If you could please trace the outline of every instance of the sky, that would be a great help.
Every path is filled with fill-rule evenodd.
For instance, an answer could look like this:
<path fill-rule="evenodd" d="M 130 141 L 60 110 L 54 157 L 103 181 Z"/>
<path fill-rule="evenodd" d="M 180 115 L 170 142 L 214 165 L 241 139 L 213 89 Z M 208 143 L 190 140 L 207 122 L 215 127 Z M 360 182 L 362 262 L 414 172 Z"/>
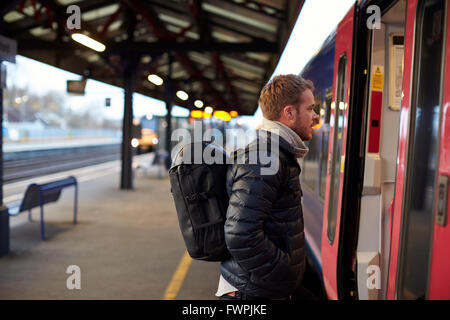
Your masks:
<path fill-rule="evenodd" d="M 282 54 L 280 60 L 271 77 L 282 74 L 299 74 L 308 62 L 319 50 L 326 39 L 337 26 L 342 19 L 356 1 L 354 0 L 306 0 L 292 31 L 290 37 Z M 258 108 L 253 118 L 254 125 L 262 122 L 262 113 L 260 108 Z"/>
<path fill-rule="evenodd" d="M 272 76 L 291 73 L 298 74 L 311 58 L 320 48 L 322 44 L 355 2 L 354 0 L 306 0 L 278 64 Z M 7 67 L 7 84 L 9 88 L 13 84 L 20 87 L 27 87 L 32 91 L 42 93 L 53 90 L 66 93 L 66 80 L 80 80 L 81 76 L 20 56 L 16 56 L 16 64 L 5 63 Z M 121 119 L 123 114 L 123 89 L 89 79 L 87 83 L 85 97 L 67 97 L 72 110 L 82 111 L 88 106 L 92 106 L 92 100 L 103 108 L 104 117 L 111 119 Z M 134 94 L 133 104 L 134 116 L 139 117 L 147 114 L 162 115 L 166 114 L 164 102 L 138 94 Z M 256 125 L 262 121 L 262 114 L 259 107 L 254 117 L 243 117 L 251 125 Z M 185 116 L 190 115 L 186 108 L 173 107 L 172 115 Z M 111 108 L 104 107 L 105 97 L 111 98 Z"/>

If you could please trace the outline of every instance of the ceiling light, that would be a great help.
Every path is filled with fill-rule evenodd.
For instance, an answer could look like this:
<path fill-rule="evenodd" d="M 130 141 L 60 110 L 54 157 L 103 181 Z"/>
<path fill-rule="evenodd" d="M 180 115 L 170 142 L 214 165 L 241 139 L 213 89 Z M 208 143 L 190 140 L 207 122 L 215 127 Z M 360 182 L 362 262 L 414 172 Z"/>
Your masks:
<path fill-rule="evenodd" d="M 188 100 L 189 96 L 188 95 L 185 91 L 180 90 L 176 92 L 177 97 L 182 100 L 184 101 Z"/>
<path fill-rule="evenodd" d="M 96 51 L 101 52 L 102 52 L 106 49 L 105 45 L 83 34 L 79 33 L 75 33 L 71 35 L 71 36 L 73 40 Z"/>
<path fill-rule="evenodd" d="M 146 64 L 150 62 L 151 62 L 152 59 L 151 56 L 145 55 L 147 56 L 143 56 L 141 59 L 141 62 L 144 64 Z"/>
<path fill-rule="evenodd" d="M 196 106 L 194 107 L 201 108 L 202 108 L 204 104 L 203 103 L 201 100 L 195 100 L 194 105 Z"/>
<path fill-rule="evenodd" d="M 137 148 L 139 145 L 139 140 L 137 138 L 133 138 L 131 141 L 131 145 L 133 148 Z"/>
<path fill-rule="evenodd" d="M 202 118 L 203 116 L 203 112 L 200 110 L 192 110 L 190 114 L 191 118 Z"/>
<path fill-rule="evenodd" d="M 227 122 L 231 120 L 231 117 L 229 113 L 225 111 L 219 110 L 221 111 L 215 111 L 213 115 L 214 117 L 223 121 Z"/>
<path fill-rule="evenodd" d="M 209 106 L 207 106 L 204 110 L 205 112 L 210 114 L 213 113 L 213 108 Z"/>
<path fill-rule="evenodd" d="M 212 113 L 208 113 L 205 111 L 203 111 L 203 118 L 206 119 L 210 119 L 212 117 Z"/>
<path fill-rule="evenodd" d="M 151 74 L 148 76 L 148 80 L 152 83 L 158 86 L 162 85 L 163 83 L 163 79 L 157 75 L 155 74 Z"/>

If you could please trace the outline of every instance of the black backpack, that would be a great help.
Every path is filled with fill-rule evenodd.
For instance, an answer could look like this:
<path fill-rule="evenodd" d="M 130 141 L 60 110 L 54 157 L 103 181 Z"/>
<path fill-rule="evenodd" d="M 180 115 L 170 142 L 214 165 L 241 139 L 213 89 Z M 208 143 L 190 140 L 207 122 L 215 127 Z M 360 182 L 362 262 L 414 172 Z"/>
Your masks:
<path fill-rule="evenodd" d="M 174 200 L 180 227 L 189 254 L 193 259 L 209 261 L 223 261 L 230 255 L 225 243 L 224 226 L 229 199 L 226 189 L 227 153 L 223 148 L 208 142 L 194 142 L 186 145 L 179 150 L 173 159 L 172 166 L 169 171 L 171 190 Z M 222 159 L 216 163 L 208 164 L 203 159 L 195 161 L 194 150 L 199 156 L 199 150 L 202 154 L 205 150 L 216 159 Z"/>

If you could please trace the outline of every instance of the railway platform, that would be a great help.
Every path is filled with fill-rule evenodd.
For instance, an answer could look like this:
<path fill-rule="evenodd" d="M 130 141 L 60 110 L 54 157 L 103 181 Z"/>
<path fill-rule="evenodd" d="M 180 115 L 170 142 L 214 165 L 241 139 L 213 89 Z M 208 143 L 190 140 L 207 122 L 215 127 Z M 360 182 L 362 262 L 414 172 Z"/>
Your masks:
<path fill-rule="evenodd" d="M 29 223 L 27 213 L 10 219 L 10 253 L 0 259 L 0 299 L 137 299 L 177 299 L 214 300 L 219 277 L 218 263 L 193 261 L 185 255 L 185 247 L 180 233 L 174 205 L 171 197 L 169 180 L 166 173 L 150 165 L 151 155 L 135 156 L 134 167 L 134 191 L 119 191 L 118 184 L 120 177 L 120 161 L 114 161 L 70 172 L 76 176 L 79 182 L 79 199 L 78 224 L 72 225 L 73 193 L 64 190 L 59 202 L 46 206 L 46 241 L 41 241 L 39 234 L 39 213 L 36 209 L 32 215 L 34 220 Z M 71 273 L 66 273 L 68 266 L 78 266 L 80 271 L 80 289 L 68 289 L 67 283 Z M 21 183 L 17 183 L 5 200 L 18 200 L 19 196 L 10 193 L 20 194 Z M 39 179 L 52 179 L 57 174 Z"/>

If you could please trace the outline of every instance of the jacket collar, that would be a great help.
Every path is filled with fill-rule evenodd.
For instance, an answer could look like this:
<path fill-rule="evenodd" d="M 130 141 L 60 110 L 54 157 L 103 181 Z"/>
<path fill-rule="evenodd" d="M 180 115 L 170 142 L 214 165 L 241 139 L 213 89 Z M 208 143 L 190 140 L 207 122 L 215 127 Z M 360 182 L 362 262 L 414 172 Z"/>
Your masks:
<path fill-rule="evenodd" d="M 275 136 L 275 141 L 278 137 L 279 148 L 282 149 L 290 154 L 295 158 L 296 157 L 296 153 L 294 147 L 287 141 L 282 137 L 276 133 L 264 130 L 258 130 L 258 136 L 257 134 L 258 139 L 255 140 L 251 145 L 253 145 L 257 146 L 257 140 L 259 139 L 266 140 L 271 140 L 271 135 Z M 269 144 L 265 143 L 261 146 L 265 147 Z"/>
<path fill-rule="evenodd" d="M 309 150 L 309 149 L 297 133 L 289 127 L 281 122 L 269 120 L 265 118 L 263 118 L 261 129 L 274 133 L 278 135 L 291 145 L 290 149 L 294 150 L 295 156 L 298 159 L 305 157 Z"/>

